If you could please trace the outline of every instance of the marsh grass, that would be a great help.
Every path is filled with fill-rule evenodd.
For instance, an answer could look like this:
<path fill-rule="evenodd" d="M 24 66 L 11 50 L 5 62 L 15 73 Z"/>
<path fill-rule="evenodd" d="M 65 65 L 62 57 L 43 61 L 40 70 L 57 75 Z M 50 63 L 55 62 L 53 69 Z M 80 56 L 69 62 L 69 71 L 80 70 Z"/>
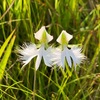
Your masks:
<path fill-rule="evenodd" d="M 100 4 L 99 0 L 94 0 L 92 4 L 92 0 L 59 0 L 0 0 L 0 47 L 1 49 L 3 45 L 6 40 L 13 30 L 16 28 L 16 33 L 15 31 L 16 39 L 13 46 L 12 52 L 9 56 L 9 58 L 5 67 L 4 73 L 1 77 L 2 77 L 2 81 L 0 83 L 0 99 L 3 100 L 31 100 L 35 97 L 36 100 L 99 100 L 100 98 Z M 43 25 L 47 26 L 47 29 L 50 34 L 54 36 L 54 40 L 50 43 L 50 46 L 53 42 L 54 47 L 58 45 L 56 41 L 56 39 L 60 33 L 63 29 L 65 30 L 74 36 L 74 37 L 70 42 L 70 43 L 77 44 L 81 44 L 83 47 L 83 52 L 87 57 L 87 58 L 84 63 L 77 67 L 76 72 L 73 68 L 71 69 L 67 66 L 67 70 L 63 70 L 55 67 L 51 68 L 50 68 L 44 65 L 43 61 L 42 60 L 40 68 L 36 71 L 36 81 L 34 78 L 35 71 L 34 67 L 35 59 L 33 60 L 20 72 L 21 68 L 21 64 L 18 60 L 16 49 L 25 42 L 32 42 L 38 44 L 38 41 L 34 40 L 34 33 Z M 0 68 L 2 68 L 2 63 L 1 65 L 2 60 L 6 54 L 6 52 L 4 49 L 2 57 L 0 57 Z M 8 42 L 8 46 L 11 43 L 9 42 Z M 6 49 L 6 51 L 8 47 L 7 45 Z M 35 89 L 34 86 L 34 82 L 35 84 Z M 11 38 L 10 41 L 12 40 Z"/>

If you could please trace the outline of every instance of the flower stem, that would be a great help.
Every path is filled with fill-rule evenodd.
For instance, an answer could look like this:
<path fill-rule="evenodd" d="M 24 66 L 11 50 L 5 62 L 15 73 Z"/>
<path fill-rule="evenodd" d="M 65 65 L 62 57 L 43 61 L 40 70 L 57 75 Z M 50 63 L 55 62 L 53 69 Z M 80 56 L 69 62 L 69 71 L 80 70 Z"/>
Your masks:
<path fill-rule="evenodd" d="M 34 84 L 33 89 L 34 95 L 33 96 L 33 100 L 35 100 L 35 95 L 36 89 L 35 91 L 36 85 L 36 69 L 34 69 Z"/>

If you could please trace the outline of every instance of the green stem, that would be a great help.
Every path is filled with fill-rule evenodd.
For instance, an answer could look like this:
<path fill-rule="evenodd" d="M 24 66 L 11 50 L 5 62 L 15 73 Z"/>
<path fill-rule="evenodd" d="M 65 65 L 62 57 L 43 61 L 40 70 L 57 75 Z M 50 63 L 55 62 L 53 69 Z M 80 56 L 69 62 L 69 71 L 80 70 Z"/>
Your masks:
<path fill-rule="evenodd" d="M 33 89 L 34 95 L 33 96 L 33 100 L 35 100 L 35 95 L 36 89 L 35 91 L 36 85 L 36 67 L 34 70 L 34 84 Z"/>

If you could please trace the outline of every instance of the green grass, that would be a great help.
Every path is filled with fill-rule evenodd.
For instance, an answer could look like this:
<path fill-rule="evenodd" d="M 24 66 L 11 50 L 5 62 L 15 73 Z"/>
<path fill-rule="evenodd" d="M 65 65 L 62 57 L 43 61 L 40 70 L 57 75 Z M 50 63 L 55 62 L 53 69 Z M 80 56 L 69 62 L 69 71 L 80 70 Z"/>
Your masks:
<path fill-rule="evenodd" d="M 92 0 L 0 0 L 0 71 L 0 81 L 1 79 L 0 86 L 0 100 L 55 100 L 100 100 L 100 1 L 98 0 L 90 1 Z M 60 33 L 64 29 L 75 37 L 70 41 L 70 44 L 82 44 L 83 48 L 83 52 L 87 57 L 86 61 L 82 64 L 76 68 L 76 71 L 67 67 L 67 70 L 58 69 L 54 67 L 55 68 L 50 68 L 46 66 L 42 62 L 39 68 L 36 72 L 34 71 L 35 59 L 30 62 L 25 68 L 25 69 L 20 72 L 22 66 L 18 59 L 16 49 L 25 42 L 29 42 L 38 43 L 34 38 L 34 34 L 40 27 L 44 25 L 48 27 L 47 30 L 50 34 L 54 36 L 54 40 L 50 43 L 57 47 L 58 43 L 55 42 Z M 14 30 L 16 31 L 12 37 L 11 35 Z M 33 87 L 35 82 L 35 88 Z M 3 67 L 3 72 L 1 71 Z M 36 73 L 36 77 L 34 76 Z"/>

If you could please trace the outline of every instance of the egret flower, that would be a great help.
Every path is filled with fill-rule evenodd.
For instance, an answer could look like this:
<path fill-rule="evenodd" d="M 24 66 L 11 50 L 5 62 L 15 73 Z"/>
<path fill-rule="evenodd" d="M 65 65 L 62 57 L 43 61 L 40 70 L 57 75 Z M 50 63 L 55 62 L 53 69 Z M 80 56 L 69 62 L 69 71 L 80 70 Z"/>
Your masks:
<path fill-rule="evenodd" d="M 39 31 L 35 33 L 35 38 L 39 40 L 41 44 L 40 48 L 37 48 L 35 44 L 31 44 L 27 45 L 25 43 L 25 46 L 18 50 L 19 54 L 20 54 L 20 58 L 23 64 L 23 66 L 27 65 L 33 58 L 37 56 L 35 66 L 36 71 L 39 67 L 42 59 L 43 57 L 44 62 L 47 66 L 51 67 L 52 63 L 51 58 L 51 51 L 52 47 L 49 47 L 47 50 L 46 47 L 47 43 L 51 41 L 53 38 L 53 36 L 49 35 L 46 30 L 44 25 Z"/>
<path fill-rule="evenodd" d="M 41 46 L 40 47 L 37 51 L 38 51 L 37 55 L 36 64 L 35 63 L 36 70 L 37 70 L 40 64 L 42 57 L 44 61 L 44 62 L 47 66 L 51 67 L 52 65 L 51 57 L 52 57 L 51 53 L 52 47 L 48 47 L 50 48 L 46 49 L 46 44 L 52 40 L 53 38 L 54 37 L 47 33 L 47 32 L 45 28 L 45 26 L 41 27 L 41 29 L 37 32 L 35 34 L 35 38 L 39 40 L 41 42 Z"/>
<path fill-rule="evenodd" d="M 85 57 L 81 52 L 82 49 L 76 46 L 72 46 L 72 47 L 70 50 L 68 47 L 68 42 L 74 37 L 68 33 L 64 30 L 63 30 L 57 40 L 58 43 L 60 43 L 62 48 L 56 48 L 53 54 L 53 58 L 52 61 L 53 59 L 53 64 L 57 64 L 57 65 L 62 67 L 65 68 L 65 61 L 67 61 L 67 62 L 70 67 L 72 67 L 72 61 L 73 63 L 73 64 L 76 68 L 76 65 L 80 64 L 85 58 Z"/>

